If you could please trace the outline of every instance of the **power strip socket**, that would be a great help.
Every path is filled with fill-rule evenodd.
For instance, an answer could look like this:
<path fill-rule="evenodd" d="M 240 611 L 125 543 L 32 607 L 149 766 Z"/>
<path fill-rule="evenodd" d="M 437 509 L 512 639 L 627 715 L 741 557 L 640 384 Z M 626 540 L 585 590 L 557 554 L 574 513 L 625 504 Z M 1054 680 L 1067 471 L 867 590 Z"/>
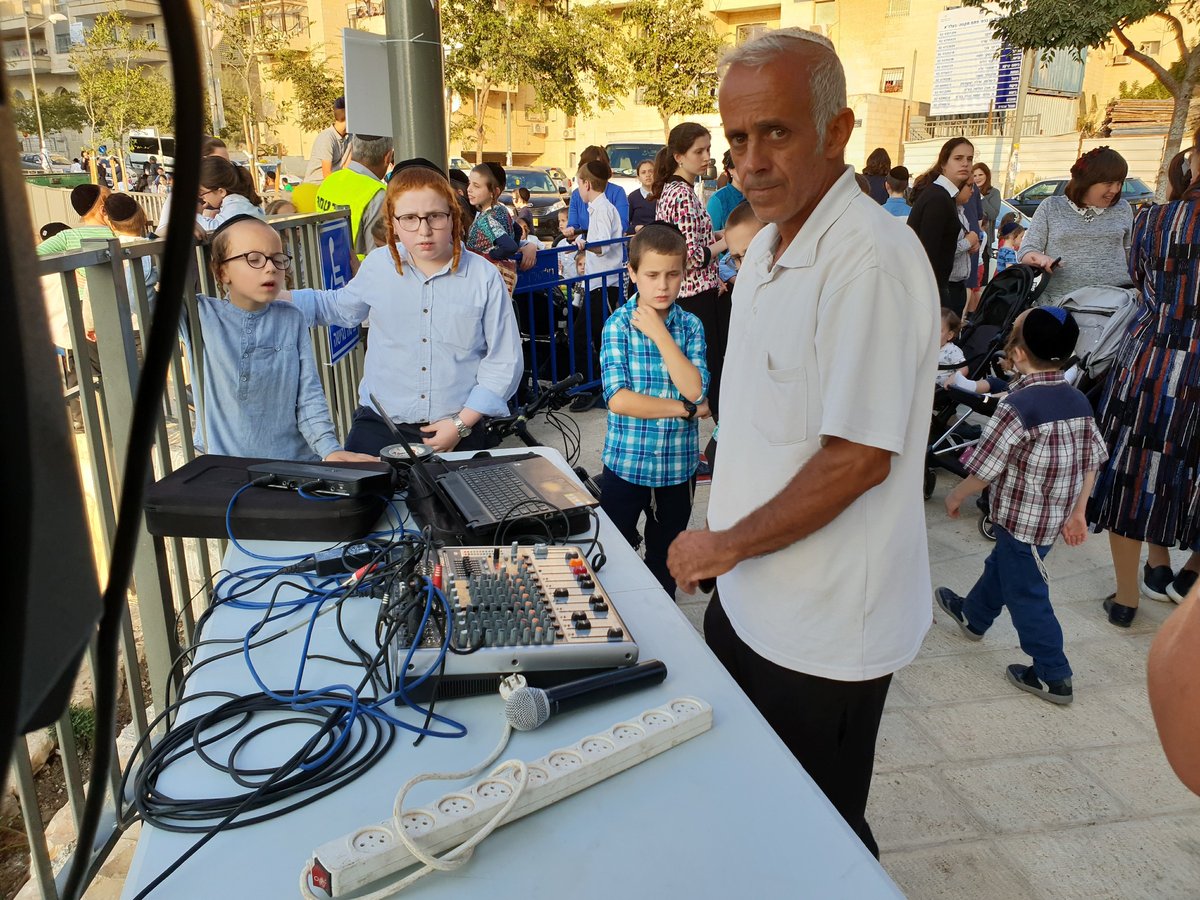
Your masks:
<path fill-rule="evenodd" d="M 334 898 L 345 896 L 371 883 L 400 873 L 418 863 L 396 834 L 402 827 L 415 845 L 427 854 L 439 855 L 464 842 L 483 827 L 515 791 L 515 766 L 502 766 L 470 787 L 447 794 L 428 807 L 403 811 L 400 818 L 362 828 L 316 848 L 311 866 L 313 887 Z M 680 697 L 613 726 L 605 732 L 587 736 L 570 747 L 556 749 L 528 765 L 527 785 L 504 823 L 511 822 L 617 774 L 712 728 L 712 707 L 704 701 L 693 697 Z"/>

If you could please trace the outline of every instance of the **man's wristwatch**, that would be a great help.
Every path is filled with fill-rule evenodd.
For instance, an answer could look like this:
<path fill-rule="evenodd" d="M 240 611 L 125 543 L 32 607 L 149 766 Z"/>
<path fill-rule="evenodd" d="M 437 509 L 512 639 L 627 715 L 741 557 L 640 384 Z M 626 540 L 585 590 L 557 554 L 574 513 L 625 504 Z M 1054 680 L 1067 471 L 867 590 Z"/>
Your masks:
<path fill-rule="evenodd" d="M 695 418 L 698 408 L 696 404 L 684 398 L 680 401 L 682 402 L 686 415 L 680 417 L 686 421 L 689 421 Z"/>
<path fill-rule="evenodd" d="M 459 414 L 455 414 L 450 418 L 456 427 L 460 439 L 464 439 L 471 434 L 472 428 L 465 423 Z"/>

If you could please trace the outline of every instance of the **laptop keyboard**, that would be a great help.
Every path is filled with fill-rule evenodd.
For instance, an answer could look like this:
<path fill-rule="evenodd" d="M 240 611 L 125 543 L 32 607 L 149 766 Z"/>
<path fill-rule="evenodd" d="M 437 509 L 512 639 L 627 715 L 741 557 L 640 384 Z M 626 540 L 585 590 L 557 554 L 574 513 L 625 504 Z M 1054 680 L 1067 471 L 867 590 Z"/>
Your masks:
<path fill-rule="evenodd" d="M 507 518 L 519 518 L 542 513 L 553 512 L 556 508 L 545 502 L 520 478 L 508 467 L 502 465 L 460 470 L 459 474 L 493 518 L 499 522 Z"/>

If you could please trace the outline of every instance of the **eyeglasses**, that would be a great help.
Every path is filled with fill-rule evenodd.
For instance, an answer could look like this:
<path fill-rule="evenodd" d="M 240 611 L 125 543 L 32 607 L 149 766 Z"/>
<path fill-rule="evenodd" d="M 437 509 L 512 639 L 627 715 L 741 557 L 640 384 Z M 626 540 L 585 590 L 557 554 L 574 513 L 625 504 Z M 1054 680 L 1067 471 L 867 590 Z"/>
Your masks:
<path fill-rule="evenodd" d="M 414 232 L 418 231 L 422 222 L 427 223 L 432 230 L 442 230 L 449 226 L 451 217 L 449 212 L 435 211 L 422 216 L 417 214 L 401 214 L 393 217 L 401 229 L 407 232 Z"/>
<path fill-rule="evenodd" d="M 284 253 L 268 255 L 258 251 L 252 251 L 227 258 L 221 262 L 226 263 L 243 258 L 252 269 L 264 269 L 269 258 L 277 269 L 282 271 L 290 268 L 292 261 L 291 255 Z"/>

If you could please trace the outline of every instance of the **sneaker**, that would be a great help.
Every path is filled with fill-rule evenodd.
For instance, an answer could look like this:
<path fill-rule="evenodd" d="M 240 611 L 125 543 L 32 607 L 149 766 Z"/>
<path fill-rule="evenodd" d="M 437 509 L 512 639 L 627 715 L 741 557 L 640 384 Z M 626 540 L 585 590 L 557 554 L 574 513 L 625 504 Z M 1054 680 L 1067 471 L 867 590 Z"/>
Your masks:
<path fill-rule="evenodd" d="M 1073 699 L 1072 683 L 1070 678 L 1043 684 L 1038 678 L 1032 666 L 1013 664 L 1007 667 L 1006 676 L 1008 681 L 1016 687 L 1033 694 L 1049 702 L 1060 705 L 1066 705 L 1071 703 Z"/>
<path fill-rule="evenodd" d="M 1105 598 L 1103 602 L 1103 609 L 1107 613 L 1109 622 L 1116 626 L 1126 628 L 1130 627 L 1137 613 L 1137 607 L 1132 607 L 1117 603 L 1115 593 Z"/>
<path fill-rule="evenodd" d="M 1144 566 L 1141 582 L 1141 590 L 1144 595 L 1152 599 L 1165 602 L 1171 599 L 1167 592 L 1175 577 L 1174 573 L 1169 566 L 1163 566 L 1151 567 L 1147 562 Z"/>
<path fill-rule="evenodd" d="M 983 635 L 971 629 L 963 613 L 964 598 L 956 594 L 946 587 L 937 587 L 934 592 L 934 598 L 940 608 L 955 621 L 964 636 L 969 640 L 976 642 L 982 640 Z"/>
<path fill-rule="evenodd" d="M 1179 573 L 1167 588 L 1167 593 L 1174 602 L 1181 603 L 1192 589 L 1196 582 L 1198 577 L 1198 573 L 1187 569 L 1181 569 Z"/>
<path fill-rule="evenodd" d="M 695 473 L 695 480 L 697 484 L 707 484 L 711 483 L 712 475 L 712 468 L 705 453 L 700 452 L 699 463 Z"/>

